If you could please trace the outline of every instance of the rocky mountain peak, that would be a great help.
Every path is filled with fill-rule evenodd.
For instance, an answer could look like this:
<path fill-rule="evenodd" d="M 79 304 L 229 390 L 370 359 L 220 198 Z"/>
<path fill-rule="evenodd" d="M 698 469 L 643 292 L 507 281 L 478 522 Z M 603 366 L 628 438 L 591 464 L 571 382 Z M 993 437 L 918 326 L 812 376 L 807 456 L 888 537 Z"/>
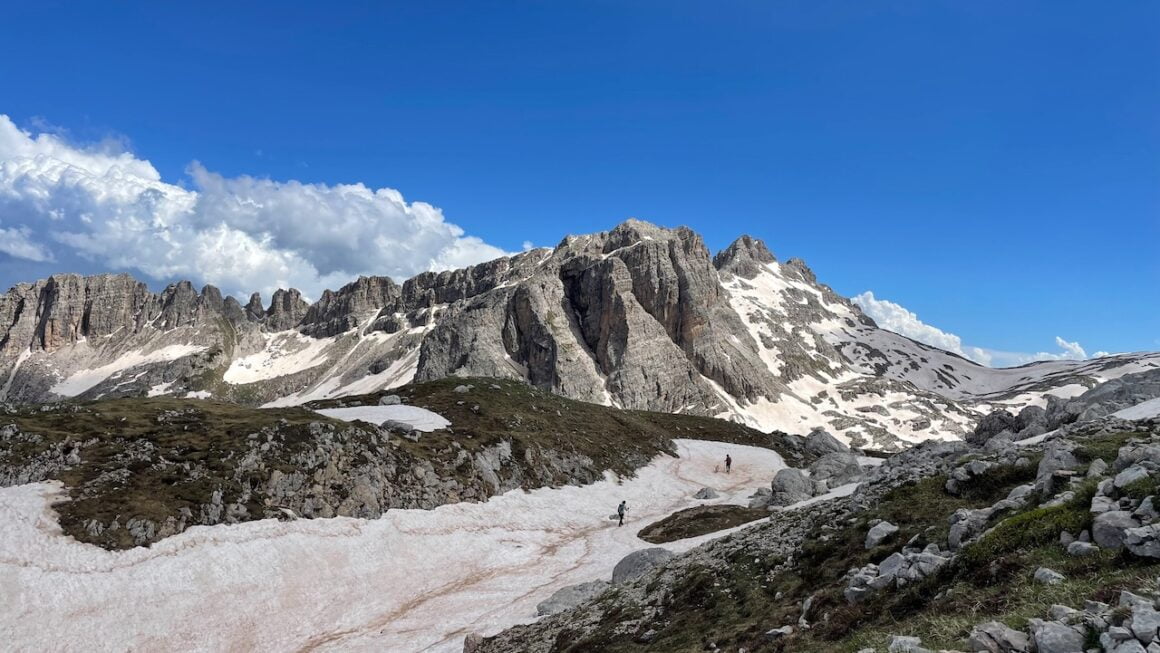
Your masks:
<path fill-rule="evenodd" d="M 776 258 L 762 240 L 755 239 L 747 235 L 743 235 L 713 257 L 713 264 L 719 271 L 736 275 L 746 279 L 751 279 L 760 273 L 761 265 L 776 262 Z"/>
<path fill-rule="evenodd" d="M 357 280 L 344 286 L 337 291 L 325 290 L 317 302 L 309 307 L 299 325 L 302 332 L 315 337 L 332 337 L 356 327 L 369 315 L 389 306 L 393 313 L 399 304 L 402 293 L 400 286 L 387 276 L 360 276 Z"/>
<path fill-rule="evenodd" d="M 244 308 L 248 319 L 251 321 L 261 321 L 265 316 L 265 309 L 261 299 L 261 294 L 258 292 L 253 292 Z"/>
<path fill-rule="evenodd" d="M 270 307 L 266 312 L 266 326 L 269 331 L 280 331 L 292 328 L 298 325 L 306 314 L 310 306 L 302 297 L 298 290 L 292 288 L 288 290 L 279 289 L 274 293 Z"/>

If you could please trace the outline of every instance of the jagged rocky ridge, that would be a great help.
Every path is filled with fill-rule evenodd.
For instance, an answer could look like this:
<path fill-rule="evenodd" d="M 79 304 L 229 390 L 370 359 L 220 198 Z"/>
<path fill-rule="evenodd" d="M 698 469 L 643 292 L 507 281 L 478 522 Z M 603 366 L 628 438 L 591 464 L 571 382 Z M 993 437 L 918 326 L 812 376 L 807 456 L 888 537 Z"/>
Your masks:
<path fill-rule="evenodd" d="M 713 257 L 695 232 L 629 221 L 608 232 L 565 238 L 555 249 L 539 249 L 460 270 L 421 274 L 400 285 L 385 277 L 363 277 L 308 304 L 295 289 L 278 291 L 267 308 L 255 294 L 245 306 L 209 285 L 198 292 L 186 281 L 152 294 L 145 285 L 125 275 L 61 276 L 17 286 L 0 298 L 0 398 L 19 401 L 151 395 L 210 396 L 242 403 L 282 405 L 367 392 L 456 374 L 521 379 L 564 396 L 618 407 L 730 417 L 765 430 L 803 432 L 821 426 L 858 446 L 895 450 L 908 442 L 962 437 L 991 407 L 1042 404 L 1044 392 L 1070 397 L 1108 378 L 1160 365 L 1157 354 L 1117 356 L 1084 362 L 1053 362 L 995 371 L 878 328 L 855 305 L 819 282 L 800 259 L 780 263 L 761 241 L 744 236 Z"/>

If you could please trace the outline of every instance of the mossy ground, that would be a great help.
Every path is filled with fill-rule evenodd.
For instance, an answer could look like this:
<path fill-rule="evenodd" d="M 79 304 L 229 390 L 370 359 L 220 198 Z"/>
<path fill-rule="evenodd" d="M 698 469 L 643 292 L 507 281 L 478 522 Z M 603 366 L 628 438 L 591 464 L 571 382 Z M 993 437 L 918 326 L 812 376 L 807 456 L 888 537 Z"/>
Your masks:
<path fill-rule="evenodd" d="M 767 434 L 734 422 L 705 417 L 620 409 L 568 399 L 522 382 L 492 379 L 453 377 L 370 394 L 308 403 L 309 408 L 329 408 L 344 405 L 377 405 L 383 395 L 398 394 L 407 404 L 429 409 L 447 418 L 452 423 L 451 432 L 437 432 L 423 436 L 419 444 L 424 449 L 446 447 L 452 440 L 472 449 L 508 440 L 512 442 L 514 454 L 523 456 L 528 447 L 583 455 L 594 461 L 594 469 L 629 474 L 660 453 L 674 453 L 671 438 L 684 438 L 728 442 L 775 449 L 785 457 L 789 455 L 777 434 Z M 454 392 L 457 386 L 471 386 L 465 393 Z"/>
<path fill-rule="evenodd" d="M 650 543 L 660 544 L 720 531 L 769 517 L 769 510 L 762 508 L 752 508 L 736 505 L 709 505 L 694 507 L 679 511 L 647 526 L 638 532 L 638 538 Z"/>

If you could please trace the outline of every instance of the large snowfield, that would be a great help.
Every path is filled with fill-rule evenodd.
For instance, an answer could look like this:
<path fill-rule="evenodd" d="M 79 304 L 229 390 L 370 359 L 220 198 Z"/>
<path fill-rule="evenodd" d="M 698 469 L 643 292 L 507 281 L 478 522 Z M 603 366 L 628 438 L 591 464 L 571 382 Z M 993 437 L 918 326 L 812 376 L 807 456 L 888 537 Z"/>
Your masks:
<path fill-rule="evenodd" d="M 675 440 L 679 457 L 659 456 L 630 479 L 610 478 L 588 486 L 511 492 L 482 503 L 452 504 L 432 510 L 392 510 L 376 521 L 344 518 L 283 522 L 268 520 L 228 526 L 196 527 L 146 548 L 111 552 L 62 536 L 50 504 L 61 497 L 59 483 L 39 483 L 0 489 L 0 517 L 6 528 L 0 543 L 0 629 L 6 646 L 21 650 L 271 650 L 457 651 L 468 632 L 487 634 L 535 619 L 535 605 L 565 585 L 610 577 L 613 565 L 630 552 L 652 546 L 635 537 L 641 528 L 678 510 L 713 503 L 743 503 L 755 488 L 766 487 L 784 461 L 771 450 L 713 442 Z M 622 529 L 608 518 L 622 499 L 628 502 L 630 517 Z M 691 496 L 704 486 L 723 493 L 717 501 L 696 501 Z M 680 552 L 722 533 L 664 545 Z M 731 475 L 718 471 L 727 453 L 735 460 Z"/>

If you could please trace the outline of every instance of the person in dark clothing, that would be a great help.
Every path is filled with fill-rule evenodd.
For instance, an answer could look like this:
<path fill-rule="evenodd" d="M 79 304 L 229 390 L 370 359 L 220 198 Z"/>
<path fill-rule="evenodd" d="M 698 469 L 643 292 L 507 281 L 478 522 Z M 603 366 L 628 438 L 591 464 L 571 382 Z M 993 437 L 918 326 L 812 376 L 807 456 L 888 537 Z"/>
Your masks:
<path fill-rule="evenodd" d="M 617 513 L 619 517 L 619 521 L 618 526 L 622 526 L 627 510 L 626 501 L 622 501 L 618 506 Z"/>
<path fill-rule="evenodd" d="M 728 453 L 725 459 L 725 465 L 726 471 L 728 474 L 731 470 L 732 459 Z"/>

